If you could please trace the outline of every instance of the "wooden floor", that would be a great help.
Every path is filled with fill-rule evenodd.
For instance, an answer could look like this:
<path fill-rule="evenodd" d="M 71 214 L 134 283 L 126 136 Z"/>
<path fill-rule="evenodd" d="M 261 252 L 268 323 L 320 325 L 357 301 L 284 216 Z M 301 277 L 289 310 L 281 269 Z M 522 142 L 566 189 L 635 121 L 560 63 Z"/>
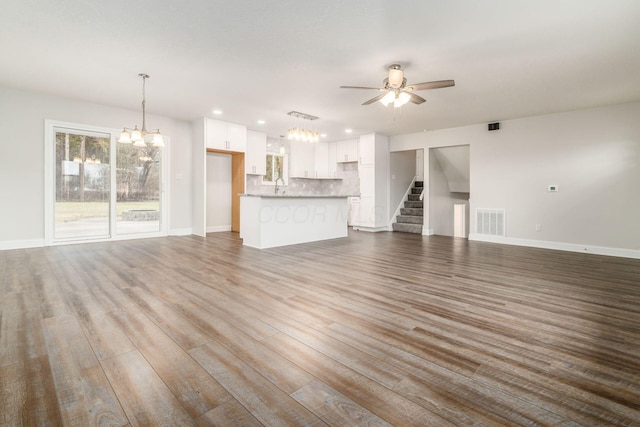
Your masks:
<path fill-rule="evenodd" d="M 0 252 L 0 426 L 64 425 L 71 426 L 113 425 L 378 426 L 517 425 L 577 426 L 640 425 L 640 260 L 636 260 L 490 244 L 443 237 L 393 233 L 351 232 L 349 238 L 266 250 L 242 247 L 236 233 L 214 233 L 203 239 L 191 236 L 17 250 Z"/>

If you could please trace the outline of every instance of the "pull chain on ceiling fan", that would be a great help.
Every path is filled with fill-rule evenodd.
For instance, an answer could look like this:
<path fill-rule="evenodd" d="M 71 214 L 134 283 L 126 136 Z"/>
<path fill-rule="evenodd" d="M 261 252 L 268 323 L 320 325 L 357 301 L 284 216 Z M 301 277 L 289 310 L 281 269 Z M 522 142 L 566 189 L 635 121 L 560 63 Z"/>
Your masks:
<path fill-rule="evenodd" d="M 413 93 L 414 91 L 435 89 L 454 86 L 455 84 L 454 80 L 446 80 L 426 82 L 408 85 L 402 69 L 399 64 L 393 64 L 388 67 L 389 70 L 388 77 L 384 79 L 382 88 L 355 86 L 341 86 L 339 88 L 376 90 L 383 93 L 363 103 L 362 105 L 369 105 L 378 101 L 387 106 L 392 103 L 396 108 L 400 107 L 410 101 L 415 104 L 425 103 L 425 99 Z"/>

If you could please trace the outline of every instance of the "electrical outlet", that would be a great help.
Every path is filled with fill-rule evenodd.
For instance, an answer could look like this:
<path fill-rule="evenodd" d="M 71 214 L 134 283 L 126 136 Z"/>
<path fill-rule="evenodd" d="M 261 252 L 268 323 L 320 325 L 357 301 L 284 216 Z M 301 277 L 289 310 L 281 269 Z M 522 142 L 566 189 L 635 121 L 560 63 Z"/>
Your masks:
<path fill-rule="evenodd" d="M 540 224 L 536 224 L 535 227 L 535 231 L 537 232 L 541 232 L 542 230 L 542 225 Z"/>

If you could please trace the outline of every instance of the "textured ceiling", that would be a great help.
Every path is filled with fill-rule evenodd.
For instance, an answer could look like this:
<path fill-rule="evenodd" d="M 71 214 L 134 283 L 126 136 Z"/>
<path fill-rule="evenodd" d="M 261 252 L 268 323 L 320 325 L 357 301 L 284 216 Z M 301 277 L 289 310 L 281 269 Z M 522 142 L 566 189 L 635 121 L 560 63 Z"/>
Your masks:
<path fill-rule="evenodd" d="M 221 108 L 223 120 L 247 124 L 249 128 L 266 131 L 271 137 L 281 135 L 295 122 L 285 114 L 293 109 L 320 117 L 314 127 L 329 134 L 328 140 L 345 139 L 344 128 L 352 128 L 355 134 L 374 131 L 390 135 L 465 125 L 640 100 L 640 0 L 484 0 L 399 1 L 377 0 L 276 1 L 272 0 L 215 1 L 209 0 L 108 0 L 3 0 L 0 16 L 0 85 L 48 93 L 139 111 L 141 82 L 137 75 L 140 71 L 152 75 L 147 84 L 147 112 L 190 121 Z M 378 103 L 368 106 L 359 105 L 377 92 L 338 89 L 340 85 L 380 86 L 390 63 L 401 63 L 409 83 L 454 78 L 456 87 L 418 93 L 428 101 L 421 105 L 409 104 L 395 111 Z"/>

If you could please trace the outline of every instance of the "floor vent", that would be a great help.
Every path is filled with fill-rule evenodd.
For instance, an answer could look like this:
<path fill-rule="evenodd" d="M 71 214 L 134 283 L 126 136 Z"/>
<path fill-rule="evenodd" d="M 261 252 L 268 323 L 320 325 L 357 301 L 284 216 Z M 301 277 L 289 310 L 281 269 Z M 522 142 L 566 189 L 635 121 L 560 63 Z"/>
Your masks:
<path fill-rule="evenodd" d="M 476 211 L 476 233 L 485 235 L 500 236 L 505 237 L 505 209 L 486 209 L 478 208 Z"/>

